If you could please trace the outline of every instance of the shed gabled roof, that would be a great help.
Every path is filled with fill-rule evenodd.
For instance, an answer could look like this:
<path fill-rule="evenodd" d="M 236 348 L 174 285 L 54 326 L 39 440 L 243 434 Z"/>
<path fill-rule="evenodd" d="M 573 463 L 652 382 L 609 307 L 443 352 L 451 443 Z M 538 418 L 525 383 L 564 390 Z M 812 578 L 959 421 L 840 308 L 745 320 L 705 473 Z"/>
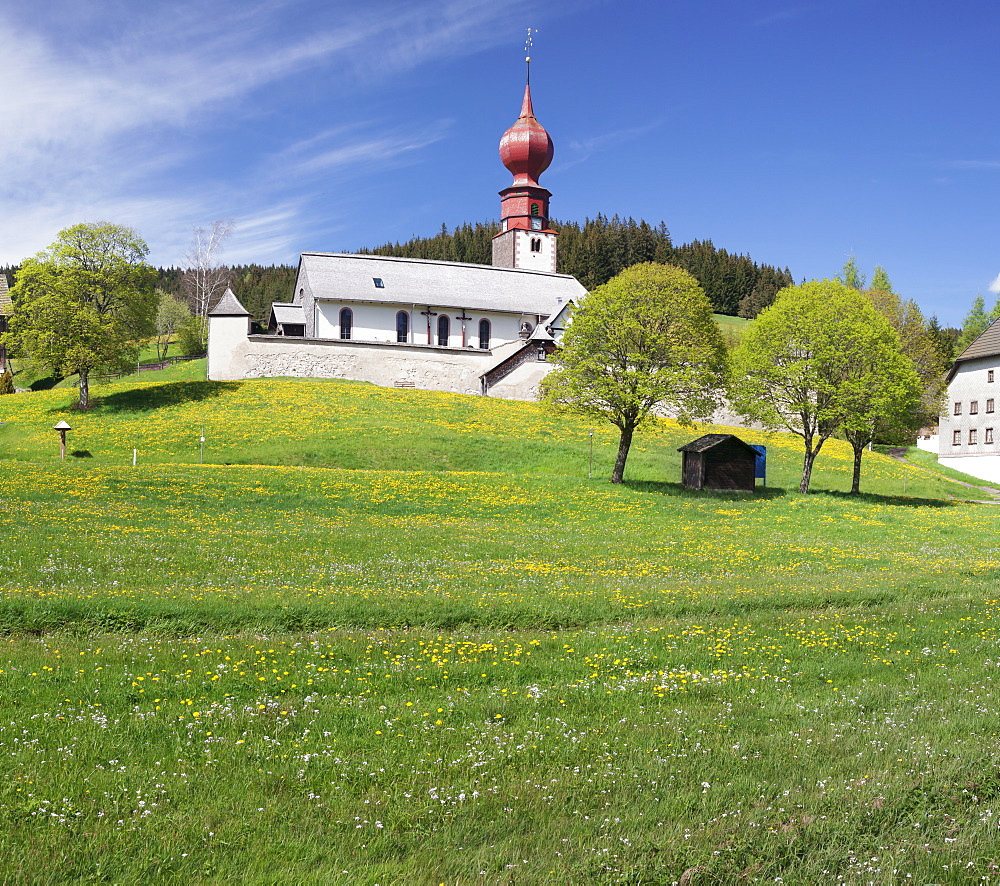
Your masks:
<path fill-rule="evenodd" d="M 734 441 L 751 453 L 756 457 L 757 451 L 744 441 L 732 434 L 707 434 L 678 448 L 678 452 L 693 452 L 700 453 L 711 449 L 727 441 Z"/>
<path fill-rule="evenodd" d="M 995 356 L 1000 356 L 1000 319 L 992 322 L 960 355 L 956 357 L 954 363 L 947 376 L 947 381 L 951 381 L 954 376 L 960 362 Z"/>
<path fill-rule="evenodd" d="M 276 302 L 271 304 L 271 315 L 276 323 L 284 325 L 288 324 L 305 325 L 305 318 L 303 306 L 289 303 L 278 303 Z"/>
<path fill-rule="evenodd" d="M 249 312 L 243 307 L 234 294 L 231 289 L 227 288 L 223 296 L 215 307 L 209 312 L 209 316 L 249 316 Z"/>
<path fill-rule="evenodd" d="M 521 269 L 502 268 L 486 265 L 370 255 L 306 252 L 301 254 L 298 287 L 307 282 L 314 299 L 325 300 L 413 304 L 439 307 L 549 316 L 570 300 L 577 300 L 587 292 L 574 276 Z"/>

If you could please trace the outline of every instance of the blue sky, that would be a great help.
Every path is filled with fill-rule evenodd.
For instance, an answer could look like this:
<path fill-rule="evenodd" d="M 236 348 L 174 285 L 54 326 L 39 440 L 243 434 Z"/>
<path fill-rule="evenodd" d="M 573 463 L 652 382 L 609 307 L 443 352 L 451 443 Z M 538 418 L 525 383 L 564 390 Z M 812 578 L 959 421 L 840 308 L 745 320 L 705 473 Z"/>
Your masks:
<path fill-rule="evenodd" d="M 498 191 L 511 181 L 496 155 L 498 139 L 517 116 L 523 85 L 523 29 L 536 28 L 531 83 L 537 115 L 555 141 L 555 160 L 544 176 L 555 218 L 577 220 L 600 213 L 666 222 L 676 243 L 698 238 L 791 270 L 797 279 L 834 276 L 852 253 L 865 273 L 883 264 L 898 291 L 947 324 L 956 324 L 1000 272 L 1000 120 L 998 105 L 1000 8 L 981 0 L 790 2 L 738 0 L 371 1 L 367 3 L 307 0 L 87 0 L 4 0 L 0 13 L 4 49 L 0 77 L 0 264 L 16 262 L 48 245 L 63 226 L 103 219 L 133 226 L 149 242 L 153 264 L 182 264 L 194 228 L 231 216 L 236 226 L 224 257 L 231 262 L 294 263 L 302 250 L 348 251 L 498 216 Z"/>

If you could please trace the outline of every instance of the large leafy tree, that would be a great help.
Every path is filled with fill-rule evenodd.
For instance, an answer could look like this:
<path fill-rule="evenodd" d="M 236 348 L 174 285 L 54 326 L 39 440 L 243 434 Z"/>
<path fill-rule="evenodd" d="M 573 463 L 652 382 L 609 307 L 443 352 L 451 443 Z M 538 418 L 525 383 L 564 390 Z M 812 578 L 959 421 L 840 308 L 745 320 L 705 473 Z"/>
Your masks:
<path fill-rule="evenodd" d="M 869 348 L 857 355 L 841 382 L 842 393 L 850 399 L 851 405 L 843 420 L 842 429 L 854 452 L 851 494 L 859 494 L 863 450 L 877 439 L 912 434 L 923 422 L 922 402 L 923 388 L 913 361 L 901 352 L 895 332 L 882 317 L 876 317 L 868 340 Z"/>
<path fill-rule="evenodd" d="M 575 312 L 555 358 L 556 368 L 543 380 L 543 396 L 547 401 L 614 424 L 620 431 L 620 443 L 610 482 L 621 483 L 634 432 L 658 407 L 672 411 L 683 421 L 709 416 L 719 404 L 726 376 L 726 351 L 708 299 L 693 276 L 678 267 L 644 262 L 627 269 L 586 296 Z"/>
<path fill-rule="evenodd" d="M 876 268 L 871 287 L 866 293 L 878 312 L 886 319 L 899 338 L 899 349 L 914 365 L 921 387 L 921 402 L 904 424 L 894 423 L 879 432 L 877 439 L 887 442 L 900 434 L 907 434 L 923 425 L 936 423 L 941 411 L 943 394 L 946 386 L 945 375 L 950 362 L 914 300 L 904 300 L 892 290 L 884 270 Z M 879 281 L 879 270 L 884 277 Z"/>
<path fill-rule="evenodd" d="M 62 231 L 52 245 L 23 263 L 11 294 L 14 306 L 6 341 L 36 363 L 50 367 L 59 375 L 79 375 L 79 408 L 89 408 L 89 377 L 96 370 L 116 371 L 135 364 L 140 341 L 154 332 L 158 297 L 155 291 L 155 271 L 144 261 L 149 249 L 133 229 L 105 222 L 77 224 Z"/>
<path fill-rule="evenodd" d="M 733 355 L 731 403 L 739 413 L 772 428 L 787 430 L 801 437 L 804 443 L 803 468 L 799 491 L 807 493 L 814 463 L 825 441 L 861 410 L 875 414 L 886 404 L 871 392 L 885 380 L 879 373 L 897 363 L 898 339 L 864 294 L 839 280 L 823 280 L 789 287 L 779 292 L 773 305 L 763 311 L 746 333 Z"/>

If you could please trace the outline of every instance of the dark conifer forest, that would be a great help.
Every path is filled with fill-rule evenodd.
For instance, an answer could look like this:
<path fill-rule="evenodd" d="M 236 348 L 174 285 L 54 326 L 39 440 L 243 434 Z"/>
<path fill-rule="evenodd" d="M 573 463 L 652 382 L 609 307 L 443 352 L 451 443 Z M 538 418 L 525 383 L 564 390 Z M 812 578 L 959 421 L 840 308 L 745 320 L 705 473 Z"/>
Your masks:
<path fill-rule="evenodd" d="M 627 267 L 642 262 L 653 261 L 677 265 L 687 270 L 699 280 L 717 313 L 752 318 L 772 302 L 776 291 L 794 282 L 790 271 L 756 263 L 749 256 L 732 254 L 707 240 L 675 246 L 663 221 L 654 227 L 643 220 L 611 218 L 599 215 L 582 223 L 551 220 L 551 227 L 559 233 L 557 257 L 559 272 L 574 275 L 589 291 L 601 285 Z M 371 254 L 490 264 L 492 238 L 499 230 L 499 223 L 462 224 L 449 232 L 445 226 L 433 237 L 416 237 L 404 243 L 386 244 L 359 252 Z"/>
<path fill-rule="evenodd" d="M 599 215 L 582 223 L 551 220 L 551 227 L 558 232 L 558 272 L 574 275 L 590 291 L 633 264 L 650 261 L 674 264 L 688 270 L 700 282 L 717 313 L 752 318 L 772 302 L 776 292 L 793 281 L 790 271 L 754 262 L 749 256 L 731 253 L 714 245 L 711 240 L 697 240 L 675 247 L 665 224 L 651 225 L 645 221 Z M 415 237 L 404 243 L 392 243 L 358 251 L 368 254 L 487 264 L 492 260 L 492 238 L 500 231 L 498 222 L 464 223 L 449 231 L 445 224 L 433 237 Z M 251 264 L 230 267 L 229 286 L 257 323 L 266 323 L 272 302 L 286 302 L 292 300 L 296 268 L 292 266 Z M 158 286 L 166 292 L 184 296 L 183 268 L 159 268 Z M 17 266 L 4 269 L 13 284 Z"/>

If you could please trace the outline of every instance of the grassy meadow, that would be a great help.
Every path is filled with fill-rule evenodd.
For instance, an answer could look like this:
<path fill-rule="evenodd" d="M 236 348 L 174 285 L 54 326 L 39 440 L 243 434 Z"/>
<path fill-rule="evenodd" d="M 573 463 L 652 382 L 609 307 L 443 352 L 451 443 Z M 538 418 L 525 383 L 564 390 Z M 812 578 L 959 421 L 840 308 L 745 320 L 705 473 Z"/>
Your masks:
<path fill-rule="evenodd" d="M 394 884 L 1000 883 L 1000 724 L 996 715 L 1000 625 L 996 508 L 963 500 L 989 495 L 876 453 L 865 456 L 861 498 L 850 497 L 851 449 L 834 440 L 820 453 L 811 496 L 794 494 L 802 459 L 798 438 L 746 432 L 744 439 L 768 446 L 768 487 L 755 495 L 696 494 L 680 489 L 677 446 L 705 431 L 665 421 L 638 434 L 622 488 L 606 483 L 617 442 L 614 431 L 526 404 L 318 380 L 207 382 L 198 363 L 98 387 L 96 408 L 80 414 L 64 388 L 0 398 L 0 816 L 6 836 L 0 882 L 204 882 Z M 73 426 L 64 463 L 52 425 L 63 418 Z"/>

